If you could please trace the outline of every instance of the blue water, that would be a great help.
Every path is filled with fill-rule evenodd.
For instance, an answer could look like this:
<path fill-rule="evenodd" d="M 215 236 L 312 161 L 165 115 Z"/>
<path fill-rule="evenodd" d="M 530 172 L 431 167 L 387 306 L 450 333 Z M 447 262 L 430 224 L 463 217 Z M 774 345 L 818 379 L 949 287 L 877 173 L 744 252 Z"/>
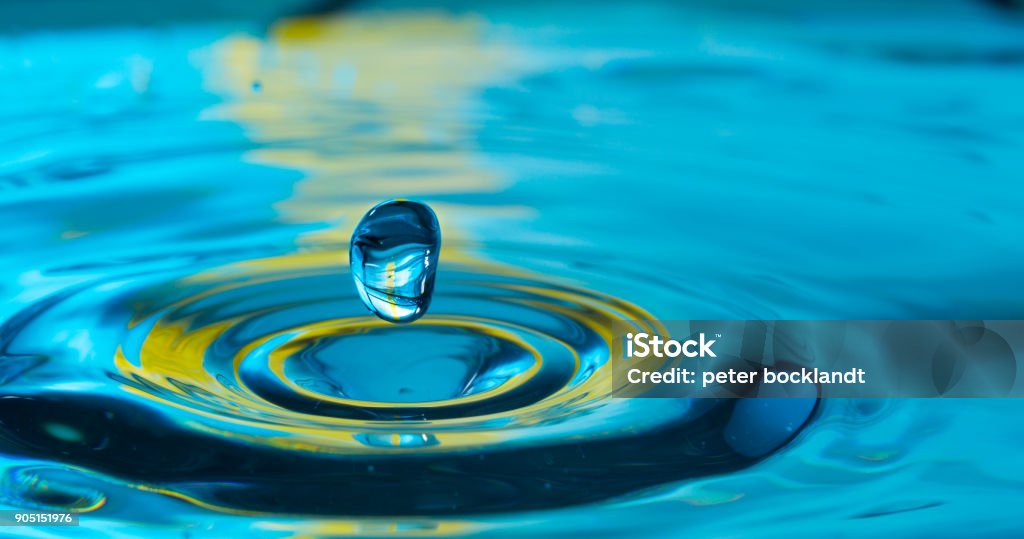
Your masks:
<path fill-rule="evenodd" d="M 441 231 L 435 214 L 429 206 L 415 201 L 393 200 L 383 202 L 370 210 L 358 223 L 350 241 L 350 268 L 356 288 L 364 305 L 381 319 L 399 323 L 415 321 L 425 314 L 432 298 L 441 244 Z"/>
<path fill-rule="evenodd" d="M 722 3 L 530 4 L 494 1 L 427 9 L 402 3 L 358 4 L 336 14 L 262 20 L 185 20 L 158 26 L 24 27 L 0 37 L 0 342 L 0 506 L 79 510 L 78 536 L 225 537 L 536 535 L 754 537 L 1021 535 L 1015 508 L 1024 501 L 1022 405 L 1013 400 L 701 401 L 608 398 L 608 324 L 619 319 L 1022 318 L 1024 130 L 1024 28 L 1020 15 L 973 2 L 733 2 Z M 428 202 L 444 231 L 432 304 L 419 321 L 396 326 L 366 311 L 347 266 L 350 236 L 367 210 L 392 197 Z M 9 529 L 57 537 L 67 528 Z"/>

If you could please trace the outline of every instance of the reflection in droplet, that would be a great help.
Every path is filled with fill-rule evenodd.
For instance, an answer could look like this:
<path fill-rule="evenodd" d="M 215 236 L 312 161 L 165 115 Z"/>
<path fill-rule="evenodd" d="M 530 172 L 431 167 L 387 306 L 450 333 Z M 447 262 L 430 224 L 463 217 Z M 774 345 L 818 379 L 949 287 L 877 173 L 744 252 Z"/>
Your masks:
<path fill-rule="evenodd" d="M 432 296 L 440 246 L 440 228 L 434 212 L 425 204 L 398 199 L 381 203 L 369 211 L 356 226 L 350 244 L 350 264 L 355 285 L 364 305 L 382 319 L 396 323 L 411 322 L 425 314 Z"/>

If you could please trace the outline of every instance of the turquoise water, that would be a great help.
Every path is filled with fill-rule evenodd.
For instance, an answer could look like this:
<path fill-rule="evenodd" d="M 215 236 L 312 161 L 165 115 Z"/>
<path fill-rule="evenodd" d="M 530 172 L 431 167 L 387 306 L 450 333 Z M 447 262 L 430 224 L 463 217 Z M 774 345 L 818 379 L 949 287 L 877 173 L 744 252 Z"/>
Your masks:
<path fill-rule="evenodd" d="M 1024 33 L 1019 15 L 968 2 L 768 3 L 735 1 L 723 5 L 642 3 L 626 6 L 470 4 L 428 9 L 394 3 L 358 5 L 335 15 L 282 18 L 273 22 L 181 21 L 158 27 L 33 28 L 0 37 L 0 304 L 0 506 L 80 510 L 80 527 L 18 529 L 38 536 L 146 537 L 524 535 L 753 537 L 1021 535 L 1014 508 L 1024 500 L 1021 405 L 1011 400 L 697 401 L 608 398 L 608 325 L 617 319 L 1022 318 L 1024 163 Z M 348 266 L 349 241 L 358 221 L 373 205 L 396 197 L 427 202 L 445 233 L 432 305 L 416 323 L 394 326 L 364 308 Z"/>
<path fill-rule="evenodd" d="M 429 206 L 418 202 L 399 199 L 384 202 L 371 209 L 357 224 L 350 242 L 350 270 L 353 275 L 353 282 L 365 307 L 382 319 L 398 323 L 412 322 L 423 316 L 429 307 L 433 292 L 441 244 L 441 231 L 435 214 Z"/>

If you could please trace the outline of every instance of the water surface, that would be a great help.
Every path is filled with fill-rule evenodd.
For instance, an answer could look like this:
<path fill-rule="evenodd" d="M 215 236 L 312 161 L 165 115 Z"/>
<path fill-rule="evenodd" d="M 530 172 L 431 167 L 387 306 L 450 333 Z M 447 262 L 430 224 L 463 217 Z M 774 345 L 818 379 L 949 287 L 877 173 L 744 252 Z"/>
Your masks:
<path fill-rule="evenodd" d="M 1013 449 L 1024 433 L 1017 401 L 687 401 L 610 399 L 606 368 L 609 323 L 616 319 L 1022 318 L 1022 145 L 1024 36 L 1019 18 L 972 2 L 813 5 L 801 2 L 682 7 L 654 2 L 593 9 L 573 4 L 523 6 L 501 2 L 427 9 L 402 4 L 356 5 L 336 15 L 285 18 L 270 24 L 222 21 L 22 31 L 0 37 L 0 292 L 0 502 L 4 507 L 82 510 L 78 534 L 186 537 L 351 535 L 374 536 L 557 533 L 772 537 L 844 533 L 919 536 L 1020 533 L 1011 508 L 1023 501 L 1024 467 Z M 394 326 L 367 313 L 353 286 L 347 259 L 350 234 L 368 209 L 391 197 L 421 200 L 435 209 L 445 235 L 431 311 L 414 324 Z M 743 428 L 753 417 L 768 433 Z"/>

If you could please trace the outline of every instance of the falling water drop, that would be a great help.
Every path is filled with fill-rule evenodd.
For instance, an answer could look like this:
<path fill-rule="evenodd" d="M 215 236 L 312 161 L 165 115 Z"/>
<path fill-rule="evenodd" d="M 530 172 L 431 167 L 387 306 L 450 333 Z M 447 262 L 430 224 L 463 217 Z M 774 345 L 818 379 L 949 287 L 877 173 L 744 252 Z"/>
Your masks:
<path fill-rule="evenodd" d="M 399 199 L 375 205 L 360 221 L 353 232 L 350 247 L 350 263 L 355 286 L 365 306 L 380 318 L 395 323 L 411 322 L 421 317 L 430 305 L 440 246 L 440 228 L 433 210 L 425 204 Z"/>

